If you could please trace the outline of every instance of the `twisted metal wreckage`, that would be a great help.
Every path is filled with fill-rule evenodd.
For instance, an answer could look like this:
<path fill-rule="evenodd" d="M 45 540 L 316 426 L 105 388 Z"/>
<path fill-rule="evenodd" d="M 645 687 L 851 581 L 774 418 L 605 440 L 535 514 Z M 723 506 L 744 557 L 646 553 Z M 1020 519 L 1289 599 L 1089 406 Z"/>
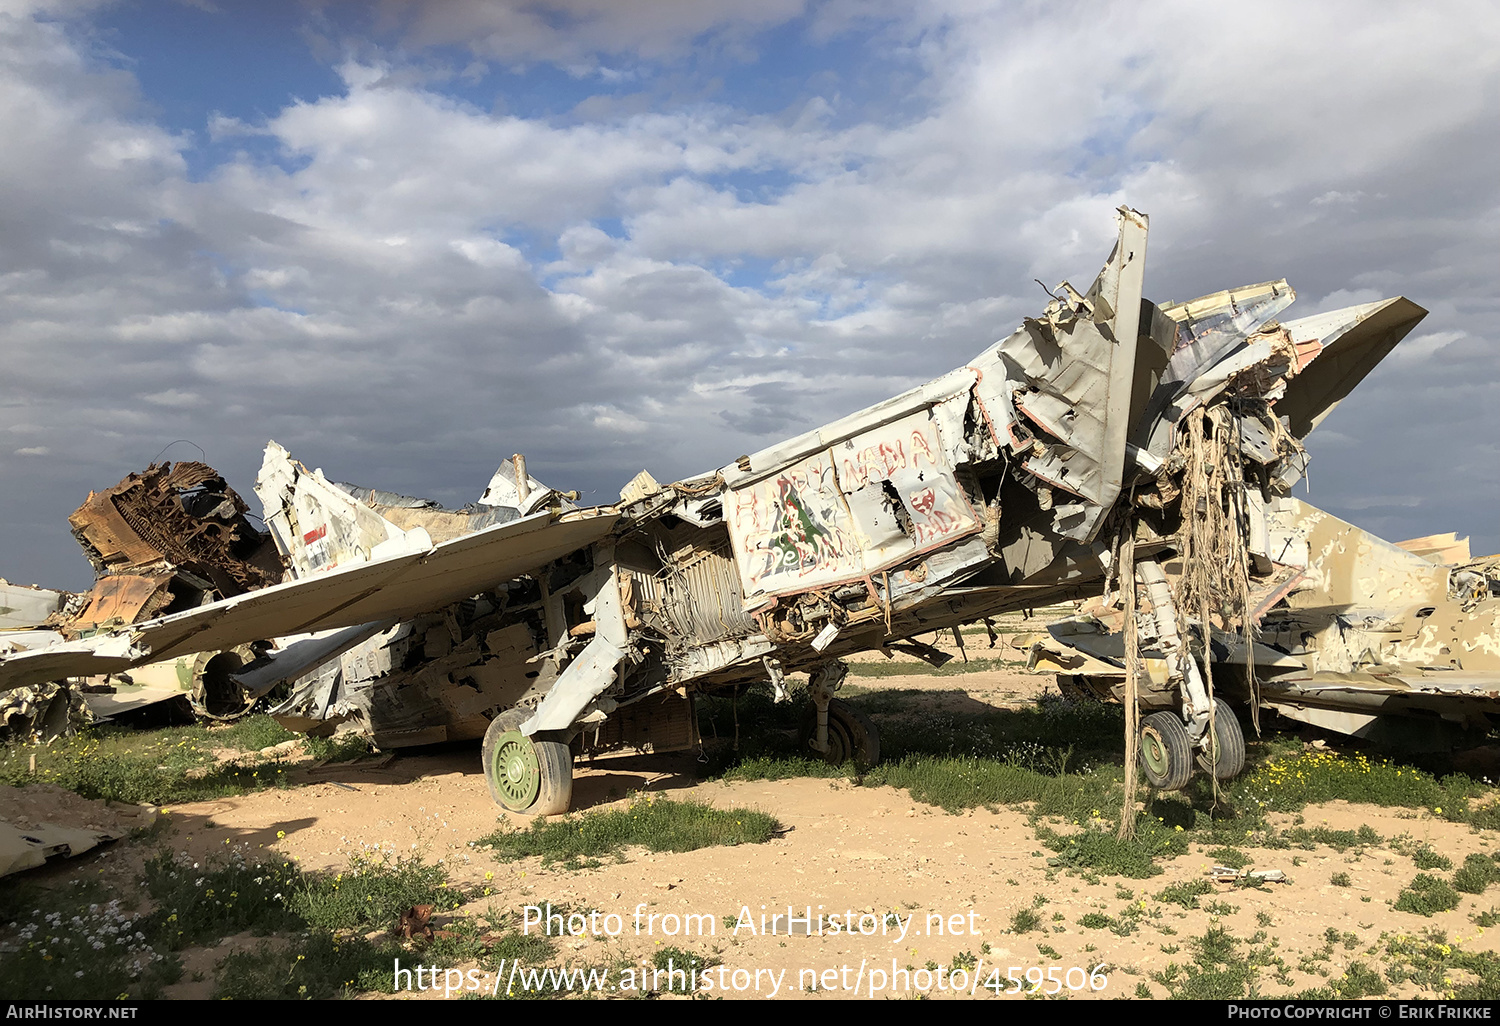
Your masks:
<path fill-rule="evenodd" d="M 134 566 L 137 622 L 109 629 L 110 605 L 96 593 L 81 631 L 6 633 L 12 652 L 0 656 L 0 690 L 84 677 L 120 692 L 146 664 L 171 667 L 204 711 L 225 716 L 284 685 L 291 693 L 270 711 L 286 726 L 315 733 L 361 730 L 383 748 L 482 737 L 484 770 L 495 800 L 511 810 L 552 814 L 569 806 L 574 754 L 681 749 L 697 744 L 693 695 L 767 682 L 782 698 L 787 674 L 807 671 L 817 715 L 810 746 L 835 761 L 878 759 L 878 734 L 866 718 L 836 698 L 848 653 L 898 648 L 937 662 L 945 655 L 912 639 L 1005 611 L 1087 598 L 1083 613 L 1053 627 L 1032 660 L 1059 671 L 1064 684 L 1141 708 L 1141 763 L 1154 786 L 1182 787 L 1197 765 L 1223 779 L 1239 771 L 1245 748 L 1232 702 L 1360 734 L 1402 718 L 1400 729 L 1487 731 L 1500 709 L 1500 560 L 1450 568 L 1377 539 L 1289 495 L 1309 462 L 1301 441 L 1426 314 L 1402 297 L 1279 323 L 1294 294 L 1285 281 L 1246 286 L 1180 304 L 1142 298 L 1148 219 L 1122 207 L 1117 246 L 1086 294 L 1063 282 L 1044 311 L 963 367 L 899 396 L 698 477 L 663 486 L 642 471 L 611 506 L 584 508 L 527 475 L 522 459 L 503 465 L 476 504 L 464 510 L 330 482 L 271 442 L 255 488 L 288 579 L 266 586 L 222 572 L 230 559 L 265 569 L 264 550 L 238 524 L 239 498 L 177 500 L 178 511 L 218 518 L 218 576 L 159 539 L 154 571 Z M 143 536 L 163 526 L 139 515 L 124 517 Z"/>

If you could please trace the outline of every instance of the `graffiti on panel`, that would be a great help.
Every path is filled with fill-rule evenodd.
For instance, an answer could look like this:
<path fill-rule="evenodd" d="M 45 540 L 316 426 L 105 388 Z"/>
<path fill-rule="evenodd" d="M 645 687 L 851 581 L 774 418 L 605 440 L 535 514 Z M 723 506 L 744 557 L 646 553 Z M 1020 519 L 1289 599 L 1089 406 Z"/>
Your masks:
<path fill-rule="evenodd" d="M 843 578 L 861 570 L 859 547 L 852 532 L 829 457 L 821 453 L 734 493 L 730 527 L 741 561 L 741 569 L 750 591 L 775 592 L 803 589 Z"/>
<path fill-rule="evenodd" d="M 924 411 L 854 437 L 837 446 L 839 481 L 865 545 L 865 564 L 873 569 L 979 528 L 945 457 L 935 421 Z"/>
<path fill-rule="evenodd" d="M 978 527 L 977 521 L 971 516 L 966 502 L 961 496 L 952 477 L 934 478 L 902 493 L 911 518 L 912 536 L 916 548 L 924 548 Z"/>

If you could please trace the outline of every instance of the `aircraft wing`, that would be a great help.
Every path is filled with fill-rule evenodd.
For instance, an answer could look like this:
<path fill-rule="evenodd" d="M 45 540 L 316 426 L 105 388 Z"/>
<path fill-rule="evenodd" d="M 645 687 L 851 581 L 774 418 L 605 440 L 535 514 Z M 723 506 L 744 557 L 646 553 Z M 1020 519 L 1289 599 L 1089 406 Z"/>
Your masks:
<path fill-rule="evenodd" d="M 313 575 L 85 639 L 0 656 L 0 691 L 71 677 L 118 672 L 140 664 L 267 639 L 379 621 L 401 619 L 436 610 L 495 587 L 606 537 L 619 517 L 615 508 L 602 507 L 559 515 L 545 511 L 444 542 Z"/>

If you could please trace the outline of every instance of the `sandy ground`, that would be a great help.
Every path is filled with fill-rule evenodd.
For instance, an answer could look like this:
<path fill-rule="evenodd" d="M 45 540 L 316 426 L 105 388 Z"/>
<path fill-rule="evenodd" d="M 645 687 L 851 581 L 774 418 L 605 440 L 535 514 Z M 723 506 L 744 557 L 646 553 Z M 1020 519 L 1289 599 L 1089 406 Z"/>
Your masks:
<path fill-rule="evenodd" d="M 970 952 L 977 971 L 962 975 L 974 998 L 992 998 L 984 982 L 1004 984 L 1007 970 L 1041 976 L 1054 966 L 1062 987 L 1075 996 L 1130 997 L 1142 983 L 1156 997 L 1167 993 L 1147 975 L 1190 957 L 1189 939 L 1217 924 L 1243 940 L 1261 932 L 1292 967 L 1290 988 L 1261 973 L 1261 993 L 1272 995 L 1325 984 L 1319 968 L 1337 978 L 1386 932 L 1412 934 L 1434 926 L 1467 950 L 1494 950 L 1498 933 L 1473 926 L 1470 914 L 1494 906 L 1496 896 L 1466 896 L 1458 909 L 1429 919 L 1392 910 L 1390 903 L 1419 870 L 1386 843 L 1363 854 L 1245 849 L 1261 868 L 1283 869 L 1292 881 L 1258 890 L 1221 886 L 1215 909 L 1188 910 L 1150 897 L 1171 883 L 1205 879 L 1210 861 L 1202 848 L 1164 864 L 1165 874 L 1144 881 L 1105 876 L 1098 884 L 1047 865 L 1047 856 L 1021 812 L 976 810 L 955 816 L 913 801 L 904 791 L 825 780 L 698 782 L 693 754 L 603 760 L 576 770 L 574 809 L 599 809 L 640 791 L 767 811 L 788 828 L 770 843 L 668 854 L 631 851 L 623 863 L 573 871 L 532 860 L 503 863 L 471 844 L 504 823 L 523 828 L 528 820 L 498 811 L 487 795 L 476 748 L 399 756 L 383 765 L 324 768 L 290 789 L 171 808 L 168 825 L 151 838 L 129 841 L 35 872 L 40 880 L 95 873 L 128 890 L 142 860 L 164 844 L 200 857 L 233 844 L 296 860 L 308 870 L 344 869 L 353 853 L 375 844 L 445 862 L 455 884 L 493 892 L 458 913 L 476 915 L 551 903 L 600 914 L 580 936 L 564 936 L 562 952 L 573 964 L 640 961 L 665 943 L 723 963 L 709 975 L 714 996 L 768 997 L 954 995 L 955 978 L 925 970 Z M 1305 824 L 1351 830 L 1368 823 L 1385 839 L 1408 835 L 1460 862 L 1469 852 L 1494 850 L 1494 838 L 1423 813 L 1336 804 L 1305 809 Z M 902 676 L 854 681 L 862 686 L 924 689 L 937 703 L 1003 705 L 1029 700 L 1047 681 L 1010 668 L 955 677 Z M 206 997 L 208 984 L 190 979 L 250 940 L 237 937 L 216 949 L 190 953 L 185 979 L 170 994 Z M 1142 928 L 1128 937 L 1078 924 L 1091 911 L 1114 916 L 1145 901 Z M 790 908 L 795 918 L 835 916 L 841 930 L 764 929 Z M 1011 916 L 1036 906 L 1042 928 L 1022 934 L 1010 932 Z M 1325 932 L 1331 927 L 1355 939 L 1326 951 Z M 1083 982 L 1100 965 L 1105 983 L 1095 991 Z M 1352 886 L 1335 887 L 1329 877 L 1348 872 Z M 1299 960 L 1322 952 L 1328 957 L 1298 970 Z"/>

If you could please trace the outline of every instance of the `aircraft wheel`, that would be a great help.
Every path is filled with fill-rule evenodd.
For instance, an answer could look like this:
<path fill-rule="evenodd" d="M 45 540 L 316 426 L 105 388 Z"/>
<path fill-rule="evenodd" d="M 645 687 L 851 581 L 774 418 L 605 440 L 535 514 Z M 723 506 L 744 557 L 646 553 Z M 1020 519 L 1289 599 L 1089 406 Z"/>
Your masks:
<path fill-rule="evenodd" d="M 1158 790 L 1180 790 L 1190 781 L 1193 769 L 1193 753 L 1190 739 L 1180 718 L 1174 711 L 1161 711 L 1146 716 L 1142 722 L 1139 741 L 1140 762 L 1148 782 Z"/>
<path fill-rule="evenodd" d="M 1246 750 L 1242 728 L 1232 708 L 1223 699 L 1215 698 L 1215 730 L 1208 751 L 1200 751 L 1197 756 L 1197 764 L 1206 772 L 1211 772 L 1220 781 L 1232 779 L 1244 769 Z"/>
<path fill-rule="evenodd" d="M 566 811 L 571 799 L 572 782 L 572 755 L 567 745 L 560 742 L 534 739 L 523 734 L 517 728 L 529 713 L 513 710 L 495 718 L 486 733 L 482 747 L 482 762 L 487 785 L 494 801 L 508 810 L 531 815 L 555 815 Z"/>
<path fill-rule="evenodd" d="M 839 699 L 833 699 L 829 705 L 828 739 L 830 748 L 822 757 L 830 765 L 840 765 L 851 760 L 861 769 L 867 769 L 880 761 L 880 744 L 878 728 L 861 712 Z M 809 744 L 816 730 L 816 708 L 814 705 L 805 720 L 802 731 L 804 744 Z"/>

